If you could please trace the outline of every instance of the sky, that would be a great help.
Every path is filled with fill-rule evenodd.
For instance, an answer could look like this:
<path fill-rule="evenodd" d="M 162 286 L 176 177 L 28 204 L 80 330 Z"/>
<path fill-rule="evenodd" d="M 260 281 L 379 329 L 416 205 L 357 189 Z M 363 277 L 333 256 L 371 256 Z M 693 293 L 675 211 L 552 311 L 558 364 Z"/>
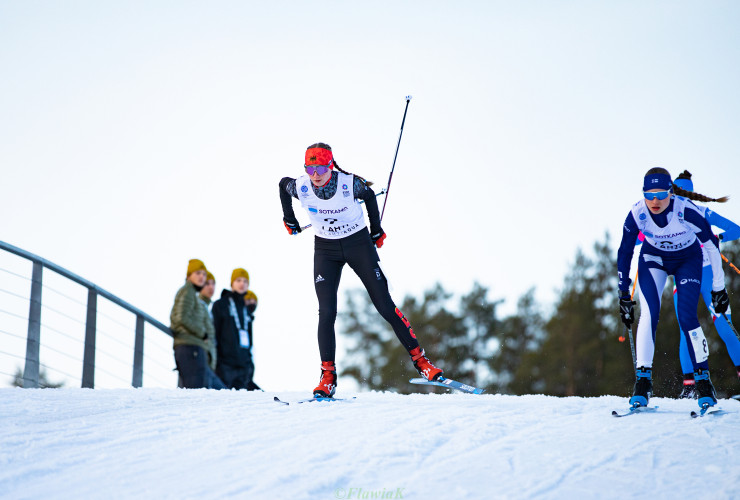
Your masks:
<path fill-rule="evenodd" d="M 0 163 L 3 191 L 0 201 L 0 239 L 50 260 L 91 281 L 168 324 L 174 294 L 183 283 L 188 259 L 201 258 L 215 275 L 219 293 L 236 267 L 246 267 L 259 300 L 254 329 L 256 383 L 275 389 L 310 390 L 320 374 L 316 339 L 317 303 L 313 288 L 312 233 L 289 236 L 283 227 L 277 184 L 282 177 L 301 175 L 305 147 L 320 140 L 331 144 L 338 164 L 384 187 L 390 173 L 407 95 L 412 95 L 383 224 L 388 237 L 379 252 L 397 303 L 407 294 L 419 296 L 438 281 L 456 297 L 470 290 L 475 280 L 489 288 L 491 299 L 504 299 L 501 314 L 513 313 L 517 298 L 534 286 L 545 310 L 554 302 L 579 248 L 588 250 L 608 233 L 615 251 L 629 207 L 640 198 L 642 176 L 650 167 L 665 166 L 674 176 L 685 169 L 692 171 L 696 191 L 712 196 L 733 195 L 739 185 L 740 127 L 740 6 L 735 2 L 556 2 L 296 2 L 47 2 L 0 1 Z M 340 289 L 340 312 L 347 291 L 362 285 L 347 268 Z M 735 199 L 717 209 L 723 216 L 738 220 L 740 212 Z M 296 203 L 299 221 L 309 222 Z"/>

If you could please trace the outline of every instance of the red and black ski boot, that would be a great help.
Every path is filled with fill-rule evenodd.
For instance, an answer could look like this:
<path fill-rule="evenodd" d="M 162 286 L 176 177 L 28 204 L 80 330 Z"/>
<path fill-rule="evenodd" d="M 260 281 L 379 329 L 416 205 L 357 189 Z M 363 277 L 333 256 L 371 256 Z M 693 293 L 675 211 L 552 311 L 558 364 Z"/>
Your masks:
<path fill-rule="evenodd" d="M 425 355 L 425 351 L 419 346 L 408 352 L 410 354 L 415 367 L 420 374 L 429 381 L 434 381 L 444 374 L 442 370 L 434 366 L 431 362 Z"/>
<path fill-rule="evenodd" d="M 321 376 L 319 384 L 313 391 L 314 397 L 332 398 L 335 392 L 337 384 L 337 378 L 335 364 L 333 361 L 323 361 L 321 364 Z"/>

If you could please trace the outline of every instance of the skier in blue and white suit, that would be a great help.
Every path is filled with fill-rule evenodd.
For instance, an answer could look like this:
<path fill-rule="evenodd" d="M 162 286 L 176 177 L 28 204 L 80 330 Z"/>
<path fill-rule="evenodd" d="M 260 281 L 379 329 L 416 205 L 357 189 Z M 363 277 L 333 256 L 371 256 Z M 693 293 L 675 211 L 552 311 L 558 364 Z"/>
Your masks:
<path fill-rule="evenodd" d="M 652 168 L 645 175 L 643 189 L 644 199 L 634 204 L 625 221 L 618 257 L 620 312 L 623 323 L 630 329 L 634 318 L 634 303 L 630 297 L 630 267 L 636 241 L 640 232 L 645 236 L 638 262 L 641 314 L 636 337 L 636 382 L 630 404 L 634 406 L 646 406 L 652 393 L 652 367 L 661 296 L 668 275 L 673 275 L 677 284 L 678 320 L 687 338 L 700 407 L 716 405 L 717 399 L 709 376 L 707 343 L 697 317 L 697 309 L 701 286 L 702 264 L 702 243 L 707 250 L 713 271 L 712 288 L 712 301 L 717 312 L 725 312 L 729 304 L 719 252 L 717 248 L 718 242 L 701 210 L 689 200 L 681 197 L 694 198 L 696 194 L 674 187 L 668 171 L 662 168 Z"/>
<path fill-rule="evenodd" d="M 708 252 L 704 251 L 703 255 L 704 259 L 703 263 L 701 293 L 707 307 L 712 315 L 714 325 L 723 341 L 740 377 L 740 340 L 736 337 L 727 321 L 723 315 L 715 313 L 711 299 L 711 294 L 713 275 Z M 704 217 L 711 226 L 717 227 L 723 230 L 719 237 L 722 242 L 728 242 L 740 238 L 740 226 L 704 206 L 697 206 L 704 213 Z M 680 359 L 683 375 L 683 389 L 679 397 L 690 398 L 694 396 L 694 385 L 693 368 L 687 342 L 683 331 L 681 331 L 680 346 Z M 693 192 L 694 190 L 690 172 L 684 171 L 674 181 L 674 185 L 686 191 Z M 711 201 L 724 202 L 727 198 L 714 199 L 703 197 L 698 201 Z M 678 294 L 674 286 L 674 303 L 678 312 Z M 729 306 L 726 313 L 727 319 L 731 321 Z"/>

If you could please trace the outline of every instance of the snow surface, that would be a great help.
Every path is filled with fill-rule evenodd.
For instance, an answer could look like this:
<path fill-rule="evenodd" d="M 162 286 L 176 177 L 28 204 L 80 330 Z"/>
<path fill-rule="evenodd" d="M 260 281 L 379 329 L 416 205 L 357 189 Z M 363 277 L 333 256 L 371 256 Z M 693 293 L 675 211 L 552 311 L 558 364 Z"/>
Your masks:
<path fill-rule="evenodd" d="M 655 398 L 660 411 L 617 419 L 610 415 L 612 409 L 625 409 L 628 399 L 614 396 L 595 398 L 556 398 L 537 395 L 516 397 L 499 395 L 359 393 L 353 402 L 315 403 L 285 406 L 273 402 L 273 395 L 290 402 L 307 396 L 302 393 L 253 393 L 230 391 L 154 389 L 59 389 L 31 390 L 0 388 L 0 498 L 158 498 L 339 499 L 372 498 L 434 499 L 561 498 L 739 498 L 740 470 L 740 402 L 721 399 L 720 404 L 729 414 L 690 419 L 695 401 Z"/>

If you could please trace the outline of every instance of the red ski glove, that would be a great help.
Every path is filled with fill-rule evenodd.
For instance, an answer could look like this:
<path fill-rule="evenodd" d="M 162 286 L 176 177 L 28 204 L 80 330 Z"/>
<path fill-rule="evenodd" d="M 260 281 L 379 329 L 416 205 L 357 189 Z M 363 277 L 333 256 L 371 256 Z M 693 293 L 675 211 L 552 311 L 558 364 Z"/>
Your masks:
<path fill-rule="evenodd" d="M 372 238 L 373 242 L 377 248 L 381 248 L 383 245 L 386 235 L 382 229 L 375 233 L 376 234 L 371 235 L 371 240 Z"/>
<path fill-rule="evenodd" d="M 283 221 L 284 221 L 284 225 L 290 235 L 294 235 L 300 233 L 302 230 L 299 223 L 298 224 L 297 220 L 293 220 L 289 221 L 284 218 Z"/>

